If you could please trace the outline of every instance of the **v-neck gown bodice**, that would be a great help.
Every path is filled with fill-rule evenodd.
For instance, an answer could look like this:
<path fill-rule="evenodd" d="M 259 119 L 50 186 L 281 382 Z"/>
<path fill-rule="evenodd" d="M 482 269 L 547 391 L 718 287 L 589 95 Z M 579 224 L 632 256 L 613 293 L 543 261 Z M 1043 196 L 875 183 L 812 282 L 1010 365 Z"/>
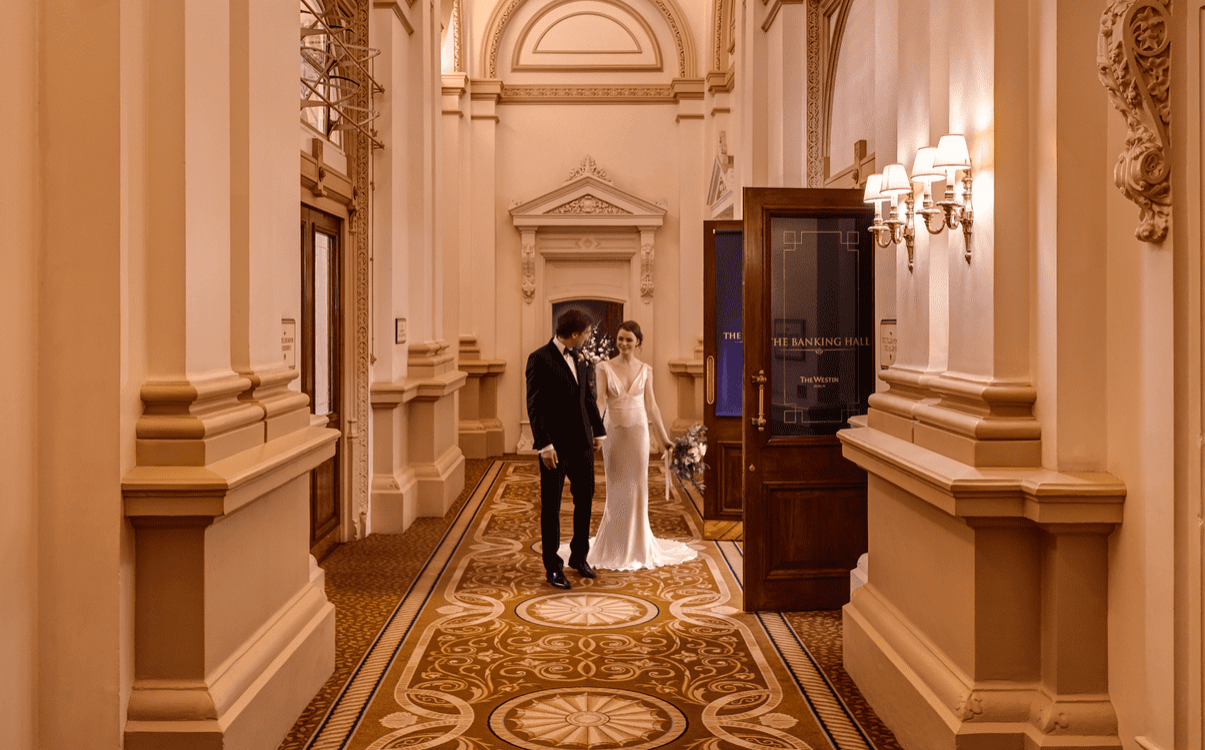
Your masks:
<path fill-rule="evenodd" d="M 695 558 L 698 553 L 683 542 L 653 537 L 648 517 L 649 425 L 645 404 L 645 386 L 651 366 L 644 364 L 626 390 L 620 378 L 604 363 L 597 367 L 598 385 L 607 389 L 605 419 L 606 437 L 602 442 L 606 488 L 606 498 L 603 515 L 596 536 L 591 539 L 587 559 L 594 568 L 617 570 L 636 570 L 678 564 Z"/>

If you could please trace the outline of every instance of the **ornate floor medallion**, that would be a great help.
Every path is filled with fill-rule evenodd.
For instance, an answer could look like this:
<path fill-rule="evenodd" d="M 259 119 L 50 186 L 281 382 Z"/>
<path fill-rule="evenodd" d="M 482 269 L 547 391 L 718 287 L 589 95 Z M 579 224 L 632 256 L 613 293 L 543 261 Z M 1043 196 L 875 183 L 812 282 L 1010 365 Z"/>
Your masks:
<path fill-rule="evenodd" d="M 628 750 L 648 750 L 667 746 L 683 734 L 687 726 L 685 716 L 671 704 L 656 698 L 635 692 L 610 688 L 576 688 L 547 690 L 518 697 L 498 707 L 490 717 L 490 728 L 498 737 L 526 750 L 545 750 L 549 748 L 584 748 L 588 750 L 608 750 L 613 747 Z"/>
<path fill-rule="evenodd" d="M 534 598 L 523 602 L 516 607 L 516 614 L 522 619 L 535 624 L 553 627 L 585 630 L 624 627 L 642 624 L 655 618 L 659 612 L 658 608 L 650 602 L 631 596 L 610 593 L 604 594 L 583 593 L 579 594 L 553 594 Z"/>

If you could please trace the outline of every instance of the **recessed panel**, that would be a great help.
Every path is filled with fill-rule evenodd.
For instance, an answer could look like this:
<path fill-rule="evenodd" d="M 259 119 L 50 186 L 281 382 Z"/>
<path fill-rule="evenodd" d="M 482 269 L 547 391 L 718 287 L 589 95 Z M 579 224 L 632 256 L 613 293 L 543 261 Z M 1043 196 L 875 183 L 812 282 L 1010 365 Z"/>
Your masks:
<path fill-rule="evenodd" d="M 512 62 L 512 71 L 661 71 L 662 55 L 655 34 L 647 21 L 630 6 L 620 0 L 568 0 L 549 4 L 528 21 L 516 39 Z"/>

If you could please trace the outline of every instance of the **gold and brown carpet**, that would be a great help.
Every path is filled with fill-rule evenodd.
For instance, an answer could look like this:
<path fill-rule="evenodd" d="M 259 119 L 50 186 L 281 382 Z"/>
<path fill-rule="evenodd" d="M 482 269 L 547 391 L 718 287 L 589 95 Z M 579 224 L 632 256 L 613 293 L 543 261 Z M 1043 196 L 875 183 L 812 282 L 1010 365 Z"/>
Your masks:
<path fill-rule="evenodd" d="M 533 460 L 493 462 L 448 520 L 445 531 L 361 659 L 339 682 L 342 687 L 302 718 L 308 740 L 292 745 L 316 750 L 400 748 L 446 750 L 582 748 L 592 750 L 775 748 L 846 750 L 896 745 L 850 685 L 840 685 L 839 644 L 815 657 L 807 642 L 831 642 L 840 625 L 838 612 L 823 616 L 741 613 L 741 548 L 733 541 L 694 541 L 701 556 L 680 566 L 633 572 L 600 571 L 597 580 L 568 574 L 574 589 L 562 592 L 545 584 L 538 546 L 538 468 Z M 658 536 L 700 540 L 698 511 L 678 492 L 666 500 L 661 466 L 650 468 L 650 523 Z M 594 524 L 601 515 L 604 492 L 600 474 Z M 297 728 L 282 748 L 299 739 Z M 571 509 L 566 491 L 565 524 Z"/>

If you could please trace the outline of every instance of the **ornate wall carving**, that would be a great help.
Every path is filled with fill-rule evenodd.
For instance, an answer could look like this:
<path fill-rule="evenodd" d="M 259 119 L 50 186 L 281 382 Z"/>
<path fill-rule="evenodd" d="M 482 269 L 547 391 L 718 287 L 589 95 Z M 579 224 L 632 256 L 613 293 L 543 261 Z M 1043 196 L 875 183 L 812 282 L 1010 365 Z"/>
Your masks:
<path fill-rule="evenodd" d="M 536 288 L 535 281 L 535 247 L 533 234 L 529 241 L 525 236 L 521 251 L 522 277 L 521 287 L 525 302 L 530 305 L 534 298 Z"/>
<path fill-rule="evenodd" d="M 587 155 L 578 166 L 571 171 L 565 182 L 569 182 L 580 177 L 589 175 L 596 177 L 610 184 L 611 181 L 606 172 L 598 166 L 592 156 Z"/>
<path fill-rule="evenodd" d="M 654 292 L 654 279 L 653 275 L 654 265 L 654 251 L 652 243 L 643 243 L 640 251 L 641 259 L 641 278 L 640 289 L 643 300 L 647 303 L 652 299 Z"/>
<path fill-rule="evenodd" d="M 806 184 L 810 187 L 823 187 L 823 161 L 821 153 L 821 70 L 820 55 L 822 13 L 821 0 L 807 0 L 807 124 L 806 128 L 807 148 L 807 173 Z"/>
<path fill-rule="evenodd" d="M 506 101 L 530 101 L 535 100 L 551 102 L 560 101 L 598 100 L 602 101 L 649 100 L 669 102 L 676 101 L 674 88 L 668 85 L 622 86 L 567 85 L 559 86 L 529 85 L 508 85 L 503 86 L 501 98 Z"/>
<path fill-rule="evenodd" d="M 365 537 L 369 500 L 369 474 L 368 433 L 369 422 L 370 292 L 368 205 L 372 140 L 364 134 L 347 131 L 351 137 L 352 147 L 350 175 L 353 187 L 353 204 L 350 208 L 350 236 L 354 308 L 353 362 L 350 377 L 354 403 L 352 413 L 347 420 L 346 444 L 349 450 L 350 485 L 352 518 L 354 538 Z M 370 5 L 369 0 L 356 0 L 353 26 L 359 39 L 368 40 Z M 372 84 L 367 80 L 360 80 L 354 104 L 366 112 L 371 110 Z"/>
<path fill-rule="evenodd" d="M 549 212 L 555 214 L 628 214 L 629 212 L 619 207 L 588 194 L 558 207 Z"/>
<path fill-rule="evenodd" d="M 1103 13 L 1098 41 L 1098 75 L 1113 105 L 1125 118 L 1128 129 L 1124 151 L 1119 155 L 1114 172 L 1115 183 L 1124 195 L 1140 207 L 1140 222 L 1134 235 L 1144 242 L 1161 243 L 1166 237 L 1170 220 L 1171 198 L 1168 124 L 1170 116 L 1170 0 L 1115 0 Z"/>

